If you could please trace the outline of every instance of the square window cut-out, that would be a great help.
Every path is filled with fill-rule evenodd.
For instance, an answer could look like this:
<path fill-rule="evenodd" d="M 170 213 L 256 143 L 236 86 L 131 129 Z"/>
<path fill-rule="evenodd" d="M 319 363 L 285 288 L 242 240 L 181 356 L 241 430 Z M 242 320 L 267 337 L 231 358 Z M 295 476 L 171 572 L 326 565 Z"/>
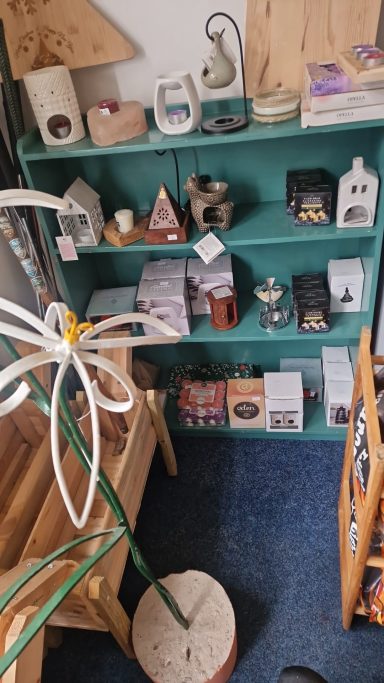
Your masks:
<path fill-rule="evenodd" d="M 363 184 L 361 188 L 361 193 L 365 193 L 367 190 L 367 185 L 365 184 Z"/>
<path fill-rule="evenodd" d="M 357 185 L 353 185 L 351 189 L 352 194 L 355 194 L 357 191 Z"/>

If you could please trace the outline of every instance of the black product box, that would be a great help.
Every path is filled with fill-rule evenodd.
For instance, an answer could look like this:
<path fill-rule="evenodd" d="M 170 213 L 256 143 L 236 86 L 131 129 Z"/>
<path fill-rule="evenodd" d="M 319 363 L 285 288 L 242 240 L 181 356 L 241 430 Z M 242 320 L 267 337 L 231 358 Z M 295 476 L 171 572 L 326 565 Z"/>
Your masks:
<path fill-rule="evenodd" d="M 298 284 L 302 283 L 306 283 L 310 282 L 315 284 L 320 283 L 323 285 L 323 277 L 321 273 L 317 272 L 315 273 L 306 273 L 298 275 L 292 275 L 292 288 L 294 289 Z"/>
<path fill-rule="evenodd" d="M 312 187 L 300 188 L 295 192 L 294 205 L 294 221 L 295 225 L 326 225 L 330 223 L 331 219 L 331 211 L 332 193 L 330 185 L 325 184 L 323 185 L 315 185 Z"/>
<path fill-rule="evenodd" d="M 296 307 L 295 314 L 297 331 L 299 334 L 328 332 L 330 328 L 330 308 L 329 299 L 325 293 L 317 298 L 308 297 L 304 294 L 296 298 Z"/>
<path fill-rule="evenodd" d="M 288 214 L 294 214 L 294 205 L 295 193 L 300 188 L 312 187 L 325 182 L 322 170 L 320 169 L 306 169 L 308 170 L 287 171 L 286 182 L 286 209 Z"/>
<path fill-rule="evenodd" d="M 295 310 L 297 307 L 298 303 L 302 302 L 306 303 L 315 300 L 322 299 L 324 296 L 328 298 L 327 293 L 323 287 L 318 287 L 320 288 L 316 289 L 294 291 L 292 295 L 293 298 L 292 302 Z"/>

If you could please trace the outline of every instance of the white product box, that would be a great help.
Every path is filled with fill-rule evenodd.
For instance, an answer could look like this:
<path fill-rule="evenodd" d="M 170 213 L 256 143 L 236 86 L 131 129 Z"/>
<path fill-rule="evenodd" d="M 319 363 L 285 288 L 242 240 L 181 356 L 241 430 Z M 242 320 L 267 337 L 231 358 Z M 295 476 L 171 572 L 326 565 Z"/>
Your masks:
<path fill-rule="evenodd" d="M 325 411 L 327 426 L 332 427 L 347 427 L 351 408 L 352 396 L 354 383 L 345 381 L 328 381 L 325 393 Z"/>
<path fill-rule="evenodd" d="M 345 363 L 343 362 L 350 363 L 349 351 L 347 346 L 334 347 L 322 346 L 322 358 L 323 366 L 325 362 Z"/>
<path fill-rule="evenodd" d="M 190 307 L 185 278 L 181 277 L 179 278 L 175 277 L 167 279 L 141 280 L 138 287 L 137 296 L 137 306 L 139 311 L 161 319 L 182 335 L 190 335 Z M 150 336 L 160 333 L 149 325 L 143 325 L 145 334 Z"/>
<path fill-rule="evenodd" d="M 88 321 L 94 324 L 114 316 L 126 313 L 134 312 L 137 289 L 136 285 L 129 287 L 112 288 L 100 290 L 94 290 L 88 305 L 86 312 L 86 317 Z M 137 323 L 131 323 L 118 326 L 114 329 L 121 329 L 133 331 L 137 329 Z"/>
<path fill-rule="evenodd" d="M 303 395 L 304 401 L 317 402 L 322 402 L 323 396 L 323 385 L 322 366 L 320 358 L 282 358 L 280 361 L 280 372 L 301 372 L 303 388 Z"/>
<path fill-rule="evenodd" d="M 283 372 L 279 373 L 271 372 L 265 372 L 264 377 L 265 405 L 266 421 L 266 430 L 269 432 L 290 432 L 294 431 L 299 432 L 303 432 L 303 395 L 302 378 L 300 372 Z"/>
<path fill-rule="evenodd" d="M 330 294 L 330 312 L 356 312 L 361 310 L 361 304 L 364 280 L 364 271 L 360 257 L 349 259 L 328 260 L 328 282 Z"/>
<path fill-rule="evenodd" d="M 144 265 L 141 279 L 146 280 L 180 277 L 186 277 L 186 269 L 187 259 L 185 258 L 177 259 L 167 258 L 155 261 L 147 261 Z"/>
<path fill-rule="evenodd" d="M 199 258 L 189 258 L 187 264 L 187 282 L 193 315 L 210 314 L 210 309 L 209 304 L 206 298 L 207 293 L 213 288 L 220 285 L 228 285 L 233 286 L 233 278 L 231 258 L 231 254 L 225 254 L 216 258 L 210 263 L 206 264 Z"/>
<path fill-rule="evenodd" d="M 327 391 L 327 386 L 330 381 L 342 382 L 346 381 L 349 382 L 353 382 L 353 371 L 351 362 L 344 362 L 340 363 L 330 362 L 325 362 L 323 365 L 324 382 L 325 392 L 326 395 Z"/>

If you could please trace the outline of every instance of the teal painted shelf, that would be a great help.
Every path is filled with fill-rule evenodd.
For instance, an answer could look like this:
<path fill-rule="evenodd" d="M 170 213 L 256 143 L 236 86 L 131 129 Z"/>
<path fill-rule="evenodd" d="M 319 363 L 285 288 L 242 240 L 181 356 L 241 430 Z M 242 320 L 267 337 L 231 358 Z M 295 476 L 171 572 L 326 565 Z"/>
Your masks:
<path fill-rule="evenodd" d="M 180 343 L 207 342 L 213 343 L 244 342 L 293 342 L 304 344 L 314 340 L 321 341 L 325 345 L 337 342 L 342 344 L 344 339 L 359 339 L 361 327 L 366 323 L 367 317 L 364 312 L 354 313 L 339 313 L 331 314 L 331 328 L 329 332 L 321 333 L 297 334 L 293 317 L 287 326 L 275 332 L 268 332 L 258 325 L 260 303 L 256 296 L 243 291 L 239 296 L 238 308 L 239 312 L 239 324 L 232 329 L 224 331 L 219 331 L 212 327 L 209 315 L 192 316 L 192 330 L 190 336 L 183 336 Z M 279 303 L 286 301 L 284 297 Z"/>
<path fill-rule="evenodd" d="M 299 117 L 288 121 L 269 125 L 261 124 L 253 119 L 251 113 L 251 102 L 249 102 L 249 127 L 241 131 L 225 135 L 207 135 L 197 130 L 185 135 L 165 135 L 158 130 L 154 122 L 153 109 L 147 109 L 146 114 L 149 127 L 148 132 L 131 140 L 104 147 L 100 147 L 94 144 L 88 134 L 82 141 L 67 145 L 59 146 L 45 146 L 38 131 L 32 131 L 22 138 L 18 144 L 19 155 L 23 156 L 26 161 L 60 158 L 126 154 L 128 152 L 142 152 L 172 148 L 176 149 L 224 145 L 242 142 L 247 143 L 255 141 L 275 140 L 290 137 L 332 134 L 342 131 L 352 131 L 367 128 L 367 122 L 357 122 L 301 129 Z M 203 118 L 211 117 L 225 113 L 242 114 L 241 100 L 235 98 L 231 100 L 215 100 L 203 103 Z M 382 120 L 369 121 L 370 128 L 383 127 L 384 124 Z"/>
<path fill-rule="evenodd" d="M 232 228 L 227 232 L 215 230 L 216 234 L 228 250 L 233 247 L 268 244 L 279 244 L 299 242 L 342 240 L 375 237 L 377 233 L 376 228 L 360 228 L 338 229 L 334 221 L 330 225 L 316 226 L 295 226 L 293 216 L 287 215 L 284 201 L 274 201 L 255 204 L 235 205 Z M 116 247 L 102 239 L 98 246 L 92 247 L 81 247 L 77 248 L 78 253 L 119 253 L 124 254 L 137 251 L 154 251 L 154 245 L 146 244 L 143 239 L 126 247 Z M 189 241 L 184 244 L 172 245 L 168 244 L 156 245 L 156 251 L 169 251 L 170 247 L 179 251 L 189 251 L 204 236 L 193 224 Z M 55 249 L 55 253 L 59 254 L 59 250 Z"/>
<path fill-rule="evenodd" d="M 278 371 L 281 357 L 320 357 L 322 345 L 336 346 L 341 345 L 358 346 L 361 326 L 373 326 L 384 228 L 384 191 L 380 190 L 374 228 L 338 229 L 333 221 L 329 226 L 295 226 L 292 216 L 287 215 L 284 202 L 286 170 L 294 168 L 324 168 L 334 189 L 333 206 L 335 211 L 338 178 L 351 168 L 353 156 L 362 156 L 366 164 L 378 170 L 382 188 L 384 177 L 384 119 L 302 129 L 299 118 L 268 126 L 253 121 L 249 102 L 250 125 L 247 129 L 229 135 L 211 136 L 197 131 L 181 136 L 165 136 L 155 126 L 152 109 L 146 112 L 150 131 L 144 135 L 109 147 L 96 147 L 88 136 L 75 144 L 52 147 L 45 146 L 37 129 L 31 131 L 18 141 L 18 154 L 29 187 L 61 196 L 78 175 L 97 191 L 107 220 L 120 208 L 128 206 L 140 215 L 152 209 L 161 181 L 175 197 L 176 168 L 172 154 L 156 155 L 156 151 L 176 150 L 182 203 L 188 198 L 182 186 L 191 173 L 206 174 L 214 180 L 225 180 L 229 186 L 229 198 L 235 205 L 231 230 L 226 232 L 214 231 L 232 257 L 234 284 L 238 294 L 239 324 L 231 330 L 220 332 L 211 327 L 208 315 L 192 317 L 192 334 L 175 346 L 144 347 L 137 350 L 137 355 L 160 366 L 162 378 L 174 364 L 230 362 L 258 364 L 262 371 Z M 274 276 L 277 282 L 290 286 L 292 274 L 320 271 L 326 284 L 329 259 L 355 258 L 361 256 L 365 272 L 362 312 L 331 315 L 331 330 L 327 333 L 297 334 L 294 320 L 274 334 L 263 330 L 258 323 L 260 303 L 252 292 L 257 283 Z M 193 225 L 187 244 L 148 245 L 142 240 L 120 249 L 102 240 L 98 246 L 78 248 L 79 261 L 61 262 L 54 237 L 60 231 L 53 211 L 39 210 L 38 215 L 56 271 L 59 291 L 79 316 L 83 316 L 94 289 L 138 285 L 145 261 L 168 257 L 198 257 L 192 248 L 203 235 Z M 304 433 L 268 433 L 263 430 L 231 430 L 228 425 L 221 428 L 180 428 L 172 404 L 165 410 L 171 430 L 180 434 L 257 438 L 345 440 L 345 430 L 326 427 L 323 405 L 305 405 Z M 203 102 L 203 118 L 241 112 L 242 100 L 232 100 Z M 290 302 L 289 292 L 281 302 Z"/>
<path fill-rule="evenodd" d="M 330 440 L 345 441 L 347 432 L 347 428 L 331 427 L 327 427 L 325 417 L 324 407 L 322 403 L 304 403 L 304 425 L 303 432 L 268 432 L 263 429 L 231 429 L 228 420 L 225 425 L 214 428 L 194 426 L 195 427 L 184 427 L 180 425 L 177 419 L 177 410 L 176 400 L 169 400 L 166 405 L 165 411 L 165 415 L 168 427 L 171 432 L 178 435 L 201 437 L 203 436 L 216 437 L 243 438 L 273 439 L 306 440 L 310 439 L 317 440 Z"/>

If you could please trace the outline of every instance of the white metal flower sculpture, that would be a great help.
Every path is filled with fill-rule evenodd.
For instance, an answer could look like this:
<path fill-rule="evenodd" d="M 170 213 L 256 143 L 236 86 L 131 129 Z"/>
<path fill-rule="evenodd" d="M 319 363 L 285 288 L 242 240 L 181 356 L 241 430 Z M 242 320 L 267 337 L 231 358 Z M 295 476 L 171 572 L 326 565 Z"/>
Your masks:
<path fill-rule="evenodd" d="M 62 303 L 53 303 L 48 307 L 44 322 L 22 307 L 0 297 L 0 309 L 29 324 L 35 331 L 22 328 L 10 323 L 0 322 L 0 333 L 42 347 L 41 351 L 32 354 L 14 362 L 0 372 L 0 393 L 11 383 L 25 373 L 50 362 L 55 362 L 59 365 L 53 388 L 51 402 L 51 447 L 54 470 L 65 505 L 74 524 L 79 528 L 84 528 L 92 507 L 96 489 L 100 464 L 100 437 L 98 411 L 97 406 L 113 412 L 124 412 L 130 410 L 134 403 L 137 389 L 132 379 L 116 364 L 92 351 L 102 348 L 131 347 L 156 344 L 175 343 L 180 340 L 180 335 L 164 322 L 152 317 L 150 325 L 162 334 L 151 336 L 123 337 L 108 339 L 96 339 L 100 333 L 121 324 L 132 323 L 147 323 L 149 315 L 140 313 L 127 313 L 104 321 L 93 326 L 89 323 L 78 323 L 76 315 Z M 88 399 L 92 429 L 92 461 L 88 463 L 90 467 L 89 485 L 82 512 L 78 516 L 71 499 L 62 470 L 59 449 L 59 393 L 67 370 L 70 365 L 74 366 L 82 382 Z M 127 396 L 127 401 L 120 402 L 109 399 L 101 393 L 95 380 L 91 381 L 85 365 L 91 365 L 106 371 L 119 381 Z M 14 392 L 6 399 L 0 403 L 0 416 L 7 414 L 20 405 L 30 392 L 29 385 L 23 380 Z"/>

